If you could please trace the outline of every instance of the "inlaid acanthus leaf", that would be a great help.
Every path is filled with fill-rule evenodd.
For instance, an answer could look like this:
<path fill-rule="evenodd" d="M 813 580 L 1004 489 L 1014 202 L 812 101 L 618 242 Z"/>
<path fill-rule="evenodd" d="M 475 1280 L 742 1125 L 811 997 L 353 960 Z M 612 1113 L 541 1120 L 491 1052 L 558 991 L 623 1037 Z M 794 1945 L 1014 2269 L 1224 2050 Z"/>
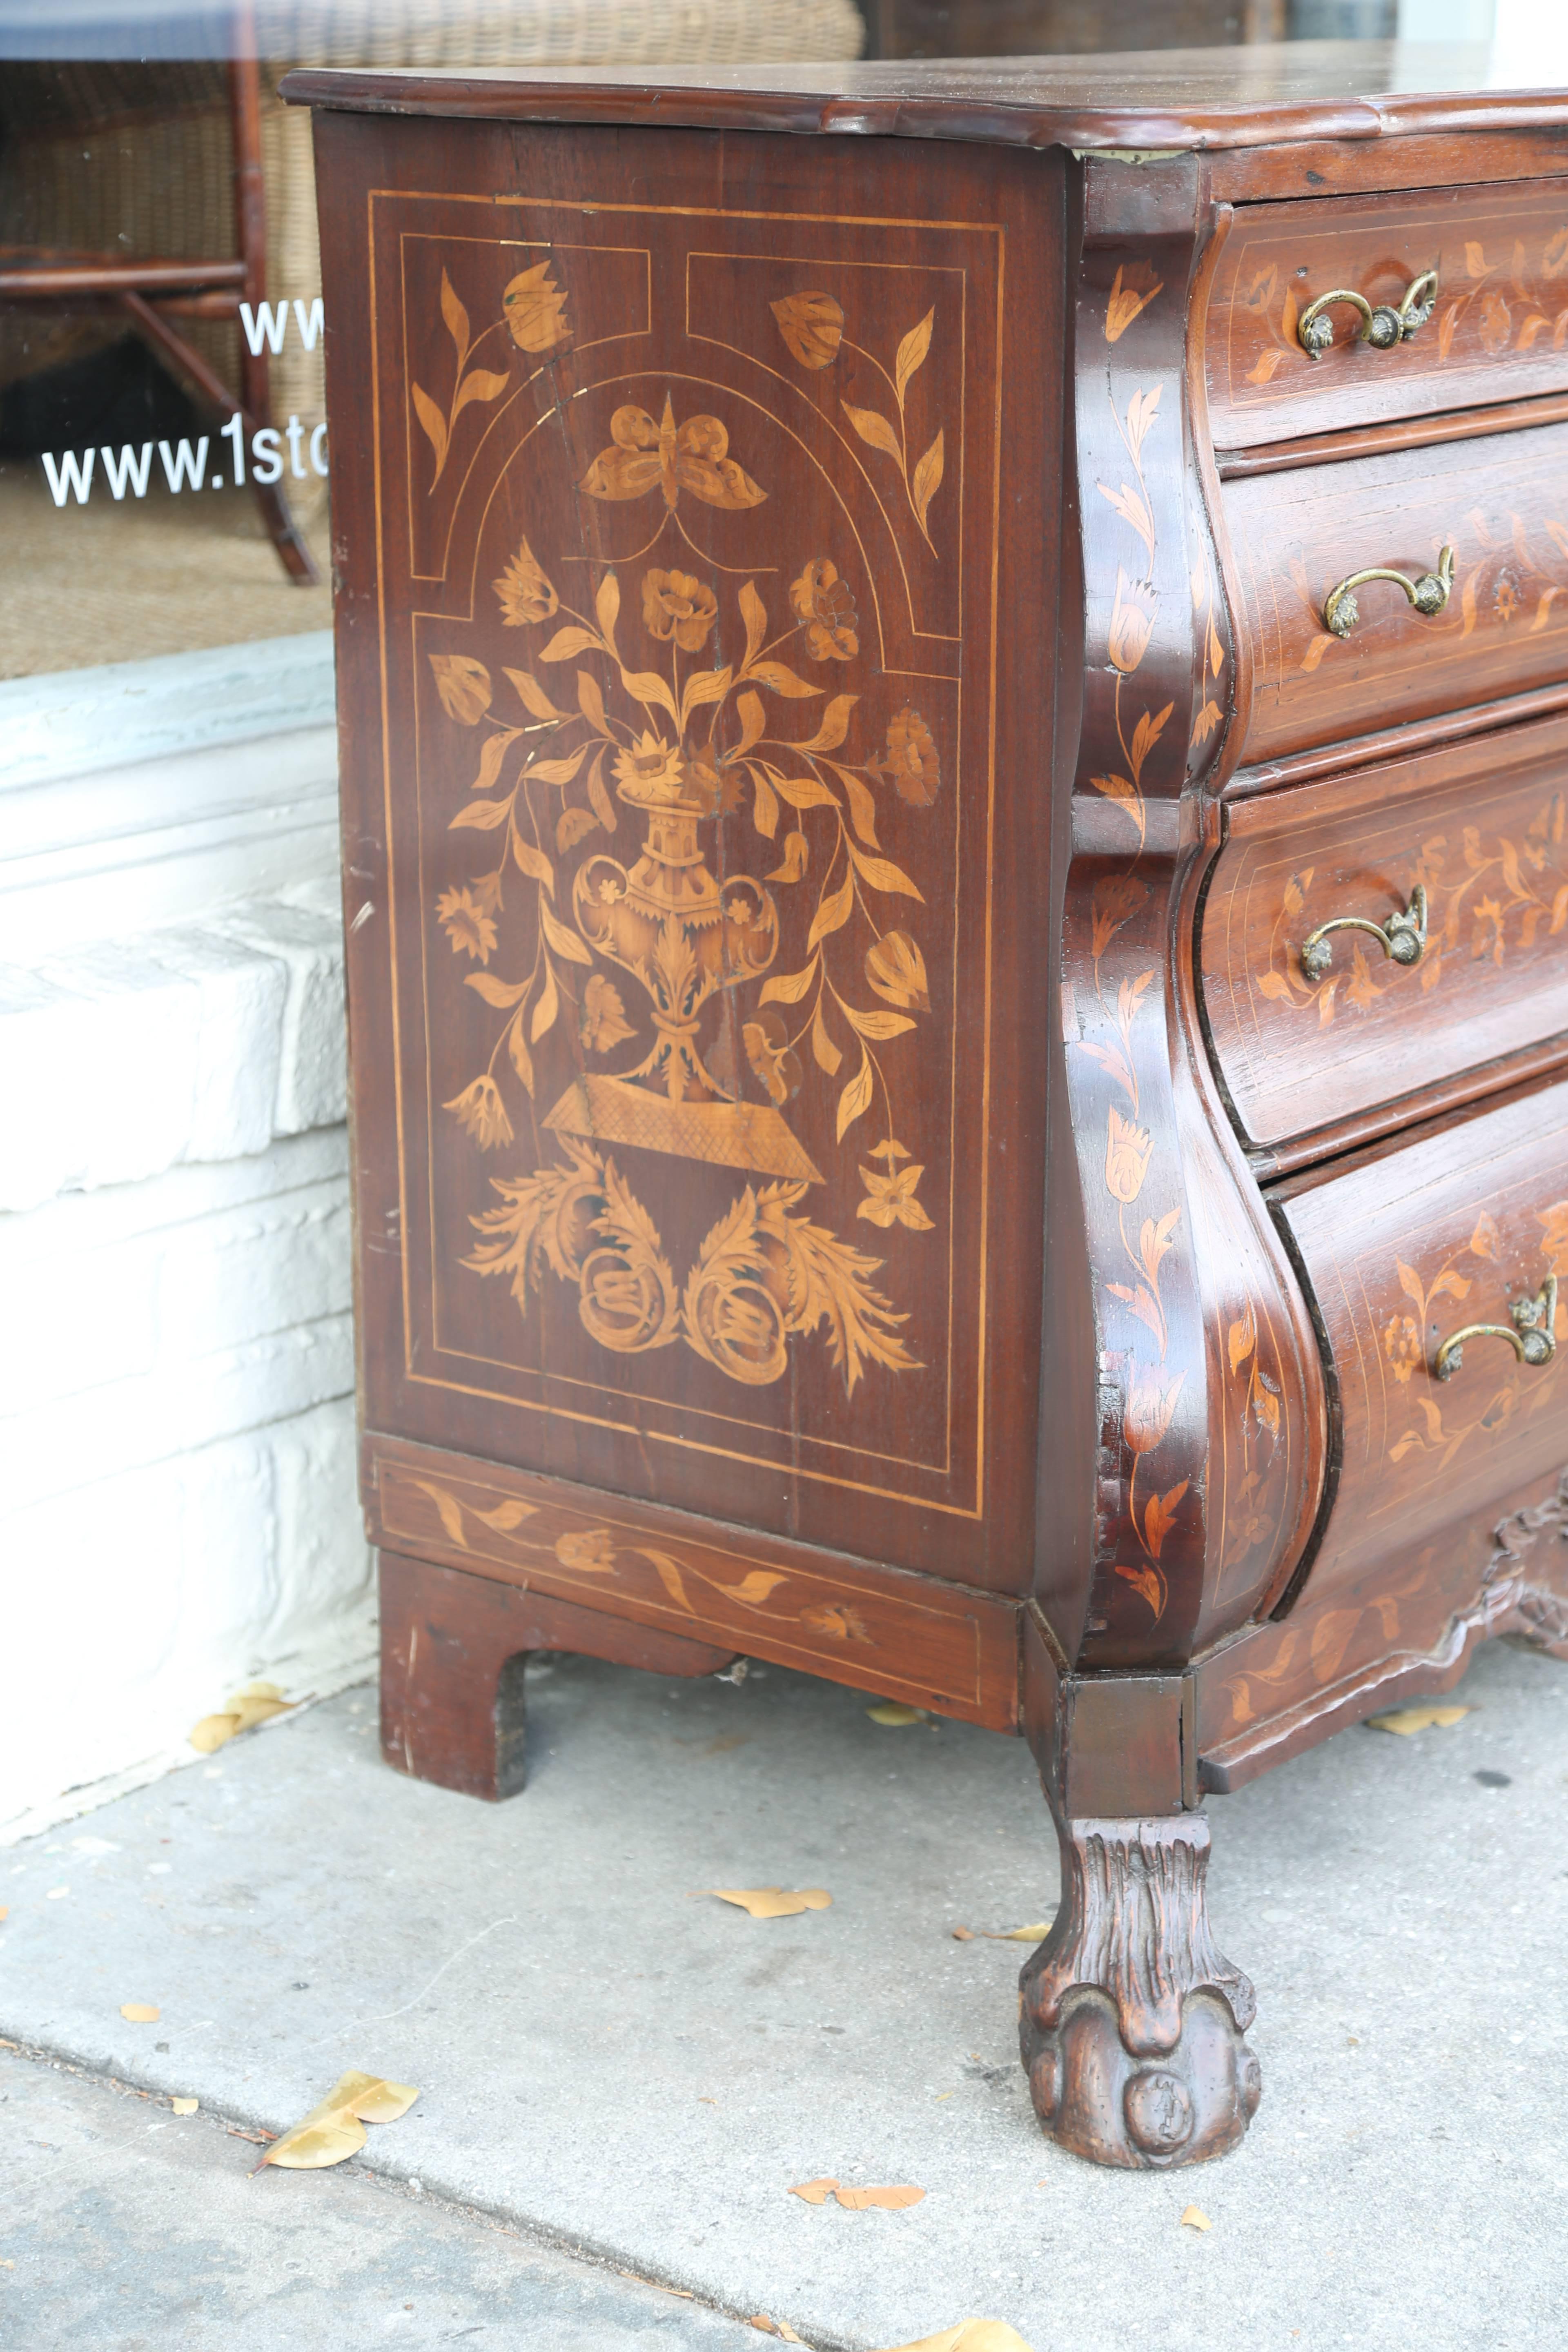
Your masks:
<path fill-rule="evenodd" d="M 439 299 L 443 318 L 457 349 L 457 364 L 459 376 L 468 353 L 470 339 L 468 313 L 453 288 L 447 269 L 442 268 Z"/>
<path fill-rule="evenodd" d="M 826 1030 L 820 996 L 812 1016 L 811 1041 L 814 1058 L 827 1076 L 836 1076 L 842 1063 L 842 1053 Z"/>
<path fill-rule="evenodd" d="M 842 399 L 841 405 L 859 436 L 870 446 L 889 456 L 902 467 L 902 450 L 895 427 L 879 412 L 856 406 Z"/>
<path fill-rule="evenodd" d="M 565 784 L 574 779 L 586 756 L 589 746 L 585 743 L 578 746 L 574 751 L 558 759 L 537 761 L 525 770 L 526 779 L 558 786 Z"/>
<path fill-rule="evenodd" d="M 858 1009 L 845 1003 L 840 1008 L 854 1028 L 863 1036 L 874 1042 L 883 1042 L 915 1028 L 916 1023 L 905 1013 Z"/>
<path fill-rule="evenodd" d="M 481 800 L 471 802 L 450 820 L 449 829 L 494 830 L 506 824 L 510 814 L 512 803 L 510 798 L 496 801 Z"/>
<path fill-rule="evenodd" d="M 542 721 L 562 721 L 569 715 L 555 706 L 546 692 L 530 672 L 507 667 L 503 673 L 512 684 L 523 704 L 532 716 Z"/>
<path fill-rule="evenodd" d="M 773 658 L 753 662 L 747 672 L 748 676 L 769 687 L 787 698 L 798 698 L 821 695 L 823 688 L 806 682 L 782 662 Z"/>
<path fill-rule="evenodd" d="M 477 369 L 470 372 L 460 383 L 454 398 L 451 414 L 453 421 L 471 401 L 478 399 L 487 401 L 492 400 L 507 388 L 510 379 L 504 372 L 491 372 Z"/>
<path fill-rule="evenodd" d="M 577 934 L 565 927 L 553 913 L 547 903 L 542 898 L 539 907 L 540 922 L 544 938 L 551 948 L 567 961 L 584 966 L 591 965 L 592 958 L 590 952 Z"/>
<path fill-rule="evenodd" d="M 448 438 L 446 420 L 437 404 L 416 383 L 411 383 L 411 397 L 420 425 L 431 443 L 436 458 L 435 480 L 438 480 L 446 462 Z"/>
<path fill-rule="evenodd" d="M 542 883 L 553 897 L 555 883 L 553 866 L 544 852 L 528 840 L 514 827 L 512 840 L 513 854 L 519 868 L 531 878 Z"/>
<path fill-rule="evenodd" d="M 863 880 L 872 887 L 886 893 L 906 895 L 922 903 L 924 897 L 913 881 L 899 867 L 884 858 L 867 855 L 851 841 L 847 845 L 855 867 Z"/>
<path fill-rule="evenodd" d="M 934 306 L 900 341 L 896 356 L 894 376 L 896 390 L 901 404 L 910 380 L 922 364 L 931 346 L 934 318 Z"/>
<path fill-rule="evenodd" d="M 591 630 L 577 625 L 567 625 L 559 629 L 537 656 L 541 661 L 558 662 L 584 653 L 605 650 L 599 637 Z"/>
<path fill-rule="evenodd" d="M 529 982 L 508 983 L 492 975 L 482 973 L 467 974 L 465 984 L 470 986 L 490 1005 L 499 1009 L 507 1009 L 520 1003 L 527 992 Z"/>
<path fill-rule="evenodd" d="M 838 1105 L 837 1123 L 837 1139 L 841 1141 L 849 1126 L 869 1108 L 874 1089 L 874 1076 L 869 1059 L 863 1046 L 861 1064 L 855 1076 L 843 1090 Z"/>
<path fill-rule="evenodd" d="M 803 755 L 812 755 L 835 751 L 842 744 L 847 732 L 851 712 L 859 697 L 854 693 L 834 696 L 828 704 L 816 733 L 812 737 L 793 747 Z"/>
<path fill-rule="evenodd" d="M 765 639 L 767 624 L 766 611 L 753 583 L 748 580 L 739 591 L 737 602 L 746 630 L 745 657 L 742 674 L 748 675 L 752 662 Z"/>
<path fill-rule="evenodd" d="M 804 810 L 821 805 L 837 806 L 837 798 L 830 788 L 816 777 L 787 778 L 775 770 L 770 769 L 769 772 L 776 791 L 794 809 Z"/>
<path fill-rule="evenodd" d="M 806 965 L 797 972 L 774 975 L 765 982 L 761 992 L 761 1003 L 798 1003 L 807 994 L 817 971 L 819 960 L 814 955 Z"/>
<path fill-rule="evenodd" d="M 856 772 L 829 761 L 847 793 L 852 824 L 856 834 L 863 844 L 874 851 L 879 849 L 876 829 L 876 801 L 871 790 Z"/>
<path fill-rule="evenodd" d="M 476 792 L 493 790 L 498 780 L 506 751 L 521 733 L 522 730 L 503 730 L 489 737 L 484 744 L 479 772 L 470 789 Z"/>
<path fill-rule="evenodd" d="M 927 516 L 931 500 L 942 482 L 943 468 L 943 431 L 939 427 L 935 438 L 916 464 L 911 485 L 911 499 L 916 517 L 923 532 L 927 528 Z"/>
<path fill-rule="evenodd" d="M 559 1012 L 560 1000 L 552 965 L 546 959 L 546 982 L 535 1004 L 530 1025 L 530 1042 L 536 1044 L 553 1025 Z"/>
<path fill-rule="evenodd" d="M 767 774 L 758 763 L 748 762 L 748 769 L 754 784 L 753 820 L 757 832 L 768 839 L 773 839 L 776 834 L 779 814 L 778 799 Z"/>
<path fill-rule="evenodd" d="M 808 950 L 816 948 L 821 940 L 840 929 L 847 920 L 853 906 L 854 877 L 852 870 L 847 870 L 841 884 L 820 901 L 808 935 L 807 943 Z"/>

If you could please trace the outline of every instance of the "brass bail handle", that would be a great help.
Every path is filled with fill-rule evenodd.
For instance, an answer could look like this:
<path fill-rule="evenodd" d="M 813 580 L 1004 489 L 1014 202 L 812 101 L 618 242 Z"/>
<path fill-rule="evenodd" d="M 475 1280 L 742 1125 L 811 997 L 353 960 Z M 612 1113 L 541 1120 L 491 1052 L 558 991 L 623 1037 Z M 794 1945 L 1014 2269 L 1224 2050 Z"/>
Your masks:
<path fill-rule="evenodd" d="M 1557 1300 L 1557 1276 L 1549 1275 L 1537 1297 L 1515 1301 L 1510 1308 L 1511 1324 L 1477 1324 L 1464 1327 L 1446 1339 L 1437 1349 L 1433 1369 L 1438 1381 L 1447 1381 L 1461 1369 L 1463 1344 L 1469 1339 L 1482 1337 L 1501 1339 L 1512 1348 L 1519 1362 L 1540 1368 L 1552 1361 L 1556 1349 L 1555 1321 Z"/>
<path fill-rule="evenodd" d="M 1401 587 L 1413 609 L 1428 617 L 1444 610 L 1451 592 L 1456 561 L 1454 546 L 1447 543 L 1440 551 L 1437 570 L 1411 579 L 1396 570 L 1376 567 L 1362 570 L 1342 580 L 1330 593 L 1323 605 L 1323 622 L 1331 634 L 1342 640 L 1360 619 L 1359 607 L 1353 591 L 1365 583 L 1386 580 Z"/>
<path fill-rule="evenodd" d="M 1393 914 L 1383 926 L 1361 917 L 1335 918 L 1318 927 L 1302 944 L 1300 960 L 1308 980 L 1318 981 L 1330 970 L 1333 955 L 1328 934 L 1347 929 L 1367 933 L 1378 940 L 1387 958 L 1405 967 L 1418 964 L 1424 953 L 1427 934 L 1427 898 L 1424 884 L 1415 884 L 1405 910 Z"/>
<path fill-rule="evenodd" d="M 1300 315 L 1297 331 L 1299 340 L 1309 359 L 1316 362 L 1334 342 L 1333 323 L 1327 314 L 1331 305 L 1352 304 L 1362 320 L 1355 339 L 1377 350 L 1389 350 L 1412 338 L 1432 315 L 1438 289 L 1437 272 L 1430 269 L 1413 279 L 1399 305 L 1373 305 L 1359 292 L 1344 289 L 1331 290 L 1316 299 Z"/>

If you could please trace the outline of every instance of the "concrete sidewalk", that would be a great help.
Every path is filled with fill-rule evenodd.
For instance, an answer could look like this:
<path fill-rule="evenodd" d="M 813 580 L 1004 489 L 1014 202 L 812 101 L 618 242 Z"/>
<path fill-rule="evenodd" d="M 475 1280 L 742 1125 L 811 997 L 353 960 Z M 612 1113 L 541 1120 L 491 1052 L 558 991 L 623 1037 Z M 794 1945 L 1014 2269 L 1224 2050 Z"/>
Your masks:
<path fill-rule="evenodd" d="M 1025 1748 L 961 1725 L 881 1728 L 855 1694 L 771 1668 L 736 1685 L 669 1682 L 572 1658 L 530 1669 L 531 1787 L 499 1809 L 405 1780 L 380 1763 L 369 1690 L 279 1721 L 191 1769 L 0 1859 L 0 2032 L 273 2132 L 293 2122 L 351 2065 L 420 2085 L 411 2114 L 370 2134 L 368 2166 L 531 2235 L 693 2293 L 656 2340 L 706 2347 L 731 2321 L 765 2311 L 820 2347 L 893 2347 L 977 2313 L 1010 2321 L 1037 2352 L 1249 2352 L 1375 2343 L 1382 2352 L 1507 2352 L 1568 2336 L 1552 2212 L 1567 2187 L 1568 1884 L 1560 1829 L 1568 1781 L 1568 1672 L 1543 1658 L 1494 1647 L 1457 1695 L 1478 1709 L 1456 1728 L 1403 1740 L 1357 1729 L 1214 1807 L 1211 1909 L 1219 1944 L 1258 1983 L 1264 2105 L 1241 2151 L 1211 2167 L 1168 2176 L 1105 2174 L 1059 2154 L 1036 2129 L 1015 2049 L 1016 1943 L 953 1941 L 954 1925 L 1003 1929 L 1051 1914 L 1055 1846 Z M 325 2285 L 338 2274 L 353 2177 L 262 2177 L 242 2192 L 298 2221 L 291 2252 Z M 806 2206 L 788 2188 L 819 2175 L 923 2187 L 924 2202 L 896 2213 Z M 772 1884 L 829 1888 L 832 1909 L 758 1922 L 693 1890 Z M 247 2346 L 298 2339 L 256 2300 Z M 128 2001 L 157 2003 L 156 2026 L 124 2022 Z M 1205 2234 L 1179 2226 L 1189 2201 L 1213 2220 Z M 26 2210 L 9 2186 L 0 2232 Z"/>

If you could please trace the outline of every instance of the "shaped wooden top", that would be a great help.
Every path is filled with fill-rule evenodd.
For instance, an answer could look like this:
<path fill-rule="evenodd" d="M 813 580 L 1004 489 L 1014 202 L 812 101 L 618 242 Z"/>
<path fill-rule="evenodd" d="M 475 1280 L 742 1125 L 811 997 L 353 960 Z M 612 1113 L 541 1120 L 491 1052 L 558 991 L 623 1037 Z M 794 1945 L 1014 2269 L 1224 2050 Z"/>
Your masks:
<path fill-rule="evenodd" d="M 1531 79 L 1529 58 L 1482 44 L 1301 42 L 1113 55 L 746 67 L 711 72 L 667 68 L 661 77 L 635 80 L 621 68 L 299 69 L 283 80 L 282 94 L 294 102 L 359 111 L 522 121 L 581 121 L 936 138 L 1024 146 L 1147 151 L 1229 148 L 1314 139 L 1368 139 L 1425 131 L 1489 131 L 1568 124 L 1568 88 Z"/>

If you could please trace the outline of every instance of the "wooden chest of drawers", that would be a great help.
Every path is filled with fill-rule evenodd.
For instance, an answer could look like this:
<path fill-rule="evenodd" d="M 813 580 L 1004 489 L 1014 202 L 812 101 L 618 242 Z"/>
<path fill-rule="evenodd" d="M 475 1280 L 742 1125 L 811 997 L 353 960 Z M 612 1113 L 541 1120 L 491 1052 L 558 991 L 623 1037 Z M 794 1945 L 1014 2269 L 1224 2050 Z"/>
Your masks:
<path fill-rule="evenodd" d="M 641 90 L 609 77 L 296 76 L 318 116 L 332 445 L 366 1511 L 383 1559 L 384 1748 L 400 1768 L 493 1798 L 521 1785 L 521 1654 L 563 1646 L 686 1674 L 755 1654 L 1029 1738 L 1063 1842 L 1063 1910 L 1023 1975 L 1023 2050 L 1041 2121 L 1067 2147 L 1112 2165 L 1174 2166 L 1233 2146 L 1258 2102 L 1251 1990 L 1208 1934 L 1205 1799 L 1381 1706 L 1449 1686 L 1488 1634 L 1568 1648 L 1559 1277 L 1568 1264 L 1568 99 L 1411 93 L 1395 57 L 1329 53 L 854 69 Z"/>

